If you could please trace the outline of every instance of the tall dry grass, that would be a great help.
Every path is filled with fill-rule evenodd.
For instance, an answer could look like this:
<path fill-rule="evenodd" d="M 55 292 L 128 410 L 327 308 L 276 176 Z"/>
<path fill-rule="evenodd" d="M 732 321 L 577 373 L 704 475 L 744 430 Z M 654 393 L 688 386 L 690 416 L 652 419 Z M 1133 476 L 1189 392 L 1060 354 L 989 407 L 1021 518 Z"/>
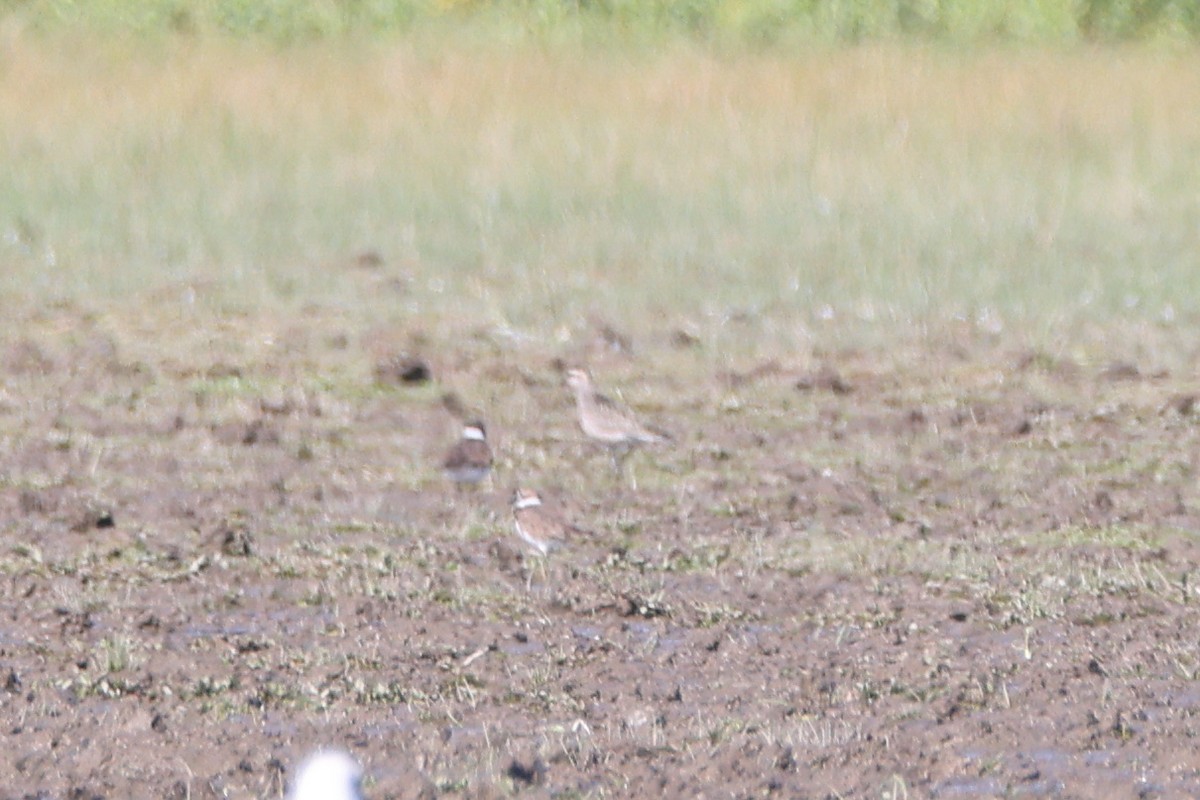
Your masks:
<path fill-rule="evenodd" d="M 0 42 L 0 287 L 8 296 L 119 296 L 167 283 L 205 280 L 244 302 L 318 301 L 389 313 L 471 313 L 493 322 L 548 330 L 594 312 L 631 325 L 666 315 L 838 315 L 904 319 L 958 314 L 1047 321 L 1122 312 L 1156 317 L 1197 311 L 1200 240 L 1200 56 L 1190 52 L 993 50 L 971 53 L 896 45 L 730 56 L 679 43 L 662 50 L 495 45 L 442 38 L 275 47 L 204 40 L 126 41 L 35 37 L 11 28 Z M 377 251 L 408 287 L 399 306 L 343 266 L 363 250 Z"/>

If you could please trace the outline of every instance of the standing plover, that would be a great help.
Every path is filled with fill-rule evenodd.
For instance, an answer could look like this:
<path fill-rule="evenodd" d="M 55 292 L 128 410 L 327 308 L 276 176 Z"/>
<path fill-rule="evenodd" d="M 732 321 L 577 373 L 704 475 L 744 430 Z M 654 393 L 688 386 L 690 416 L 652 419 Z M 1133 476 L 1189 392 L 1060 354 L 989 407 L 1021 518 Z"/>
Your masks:
<path fill-rule="evenodd" d="M 566 545 L 567 533 L 580 531 L 556 517 L 544 508 L 540 497 L 536 491 L 526 488 L 518 488 L 513 494 L 512 503 L 515 531 L 519 538 L 539 555 L 544 557 Z"/>
<path fill-rule="evenodd" d="M 362 800 L 361 790 L 362 770 L 356 761 L 346 753 L 339 751 L 322 751 L 314 754 L 306 760 L 299 770 L 291 791 L 287 800 Z"/>
<path fill-rule="evenodd" d="M 489 475 L 493 460 L 491 450 L 486 437 L 486 431 L 483 423 L 479 421 L 471 421 L 464 426 L 461 438 L 448 452 L 443 462 L 443 468 L 447 476 L 458 485 L 469 484 L 474 485 L 480 483 Z"/>
<path fill-rule="evenodd" d="M 635 446 L 665 441 L 668 437 L 644 427 L 629 413 L 618 408 L 614 402 L 597 392 L 587 372 L 581 369 L 570 369 L 565 380 L 574 393 L 580 426 L 585 436 L 608 447 L 611 453 L 615 469 L 620 472 L 625 459 Z"/>

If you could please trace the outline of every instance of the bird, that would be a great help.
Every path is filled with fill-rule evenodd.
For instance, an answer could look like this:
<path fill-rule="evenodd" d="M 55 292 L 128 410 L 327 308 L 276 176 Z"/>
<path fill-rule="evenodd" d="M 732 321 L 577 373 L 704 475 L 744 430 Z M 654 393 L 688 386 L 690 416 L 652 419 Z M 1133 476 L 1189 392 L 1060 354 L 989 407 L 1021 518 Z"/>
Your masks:
<path fill-rule="evenodd" d="M 287 800 L 364 800 L 361 792 L 362 770 L 358 763 L 348 754 L 339 750 L 322 750 L 312 755 L 301 765 Z"/>
<path fill-rule="evenodd" d="M 491 449 L 488 443 L 484 424 L 477 420 L 466 423 L 463 428 L 460 440 L 448 451 L 443 462 L 443 469 L 448 478 L 458 485 L 476 485 L 483 481 L 490 473 L 493 461 Z"/>
<path fill-rule="evenodd" d="M 651 444 L 665 441 L 670 437 L 644 427 L 629 413 L 620 409 L 613 401 L 597 392 L 587 371 L 582 369 L 569 369 L 566 378 L 567 385 L 574 391 L 579 424 L 585 436 L 608 447 L 613 459 L 614 469 L 620 474 L 625 460 L 634 447 L 641 444 Z"/>
<path fill-rule="evenodd" d="M 567 534 L 571 532 L 579 532 L 579 529 L 562 521 L 543 507 L 542 499 L 536 491 L 528 488 L 517 488 L 513 494 L 512 505 L 515 533 L 525 543 L 539 556 L 544 557 L 566 546 Z"/>

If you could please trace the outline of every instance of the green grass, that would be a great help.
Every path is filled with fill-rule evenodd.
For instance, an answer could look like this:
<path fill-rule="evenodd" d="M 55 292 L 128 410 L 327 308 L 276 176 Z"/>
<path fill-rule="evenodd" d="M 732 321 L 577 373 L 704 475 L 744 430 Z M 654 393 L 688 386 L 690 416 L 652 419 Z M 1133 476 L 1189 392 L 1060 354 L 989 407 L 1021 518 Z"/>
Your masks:
<path fill-rule="evenodd" d="M 1056 41 L 1087 39 L 1186 39 L 1200 33 L 1200 12 L 1187 0 L 1130 3 L 1111 0 L 1023 0 L 1006 3 L 979 3 L 968 0 L 869 0 L 849 3 L 824 0 L 662 0 L 629 3 L 622 0 L 526 0 L 502 3 L 485 0 L 344 0 L 340 2 L 306 2 L 302 0 L 211 0 L 201 3 L 184 0 L 84 0 L 40 0 L 21 2 L 6 0 L 0 8 L 38 30 L 80 29 L 144 34 L 231 35 L 289 40 L 408 32 L 447 25 L 470 25 L 486 37 L 512 39 L 611 39 L 657 41 L 669 36 L 753 46 L 821 42 L 841 42 L 904 36 L 959 42 L 993 39 Z"/>

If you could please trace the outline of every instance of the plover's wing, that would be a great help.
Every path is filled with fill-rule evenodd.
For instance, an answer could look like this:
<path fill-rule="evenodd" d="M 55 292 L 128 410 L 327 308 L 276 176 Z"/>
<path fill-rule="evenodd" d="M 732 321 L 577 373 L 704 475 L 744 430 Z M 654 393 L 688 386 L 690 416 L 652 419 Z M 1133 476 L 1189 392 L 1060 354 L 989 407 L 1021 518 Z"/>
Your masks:
<path fill-rule="evenodd" d="M 478 440 L 462 440 L 449 451 L 443 463 L 444 468 L 448 470 L 454 470 L 472 466 L 479 467 L 491 466 L 492 458 L 490 449 L 486 442 Z"/>
<path fill-rule="evenodd" d="M 592 396 L 595 403 L 598 408 L 604 408 L 613 410 L 619 412 L 621 407 L 618 403 L 609 396 L 593 391 Z"/>
<path fill-rule="evenodd" d="M 674 437 L 669 433 L 659 428 L 654 427 L 640 426 L 641 441 L 645 443 L 657 443 L 674 441 Z"/>
<path fill-rule="evenodd" d="M 517 510 L 514 515 L 516 531 L 519 537 L 541 554 L 545 555 L 567 547 L 569 543 L 569 534 L 575 529 L 566 523 L 556 514 L 539 505 Z"/>
<path fill-rule="evenodd" d="M 447 470 L 454 470 L 460 468 L 466 464 L 467 458 L 463 442 L 458 442 L 448 450 L 444 458 L 442 466 Z"/>
<path fill-rule="evenodd" d="M 666 437 L 643 425 L 631 412 L 622 411 L 614 407 L 609 409 L 601 409 L 597 416 L 597 422 L 599 426 L 607 430 L 610 436 L 617 437 L 641 443 L 652 443 L 664 440 Z"/>

